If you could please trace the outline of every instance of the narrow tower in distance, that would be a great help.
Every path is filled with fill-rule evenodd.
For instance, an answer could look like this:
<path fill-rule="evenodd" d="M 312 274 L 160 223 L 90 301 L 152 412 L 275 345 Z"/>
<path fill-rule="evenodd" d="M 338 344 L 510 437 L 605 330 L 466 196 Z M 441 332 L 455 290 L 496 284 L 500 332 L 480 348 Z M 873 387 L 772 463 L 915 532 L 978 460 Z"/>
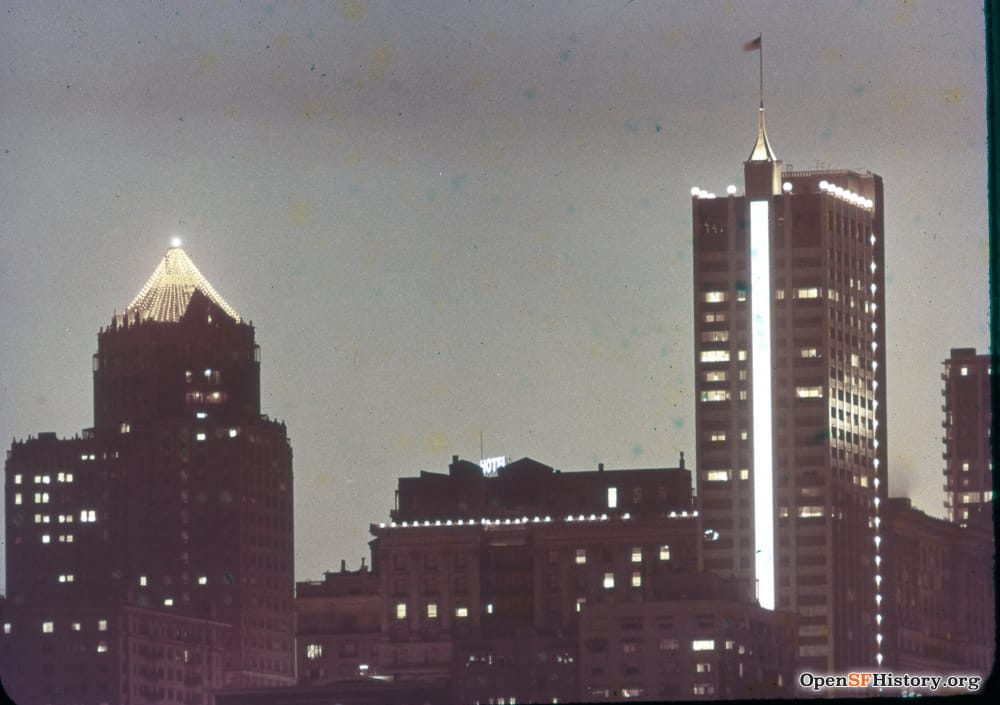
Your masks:
<path fill-rule="evenodd" d="M 989 354 L 977 354 L 974 348 L 951 349 L 949 358 L 944 361 L 943 381 L 944 443 L 945 506 L 949 520 L 963 526 L 968 524 L 972 515 L 983 512 L 990 515 L 993 492 L 990 427 L 992 418 L 991 395 L 991 359 Z"/>

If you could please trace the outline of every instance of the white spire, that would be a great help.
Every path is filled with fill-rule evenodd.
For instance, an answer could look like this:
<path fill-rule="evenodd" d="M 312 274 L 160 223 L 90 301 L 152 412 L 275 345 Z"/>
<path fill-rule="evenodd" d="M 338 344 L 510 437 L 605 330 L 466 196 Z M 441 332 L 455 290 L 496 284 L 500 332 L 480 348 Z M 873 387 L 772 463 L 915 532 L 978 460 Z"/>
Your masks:
<path fill-rule="evenodd" d="M 765 115 L 763 105 L 759 109 L 759 125 L 757 138 L 752 152 L 748 160 L 751 162 L 773 162 L 777 160 L 773 150 L 770 145 L 766 134 L 765 123 Z"/>

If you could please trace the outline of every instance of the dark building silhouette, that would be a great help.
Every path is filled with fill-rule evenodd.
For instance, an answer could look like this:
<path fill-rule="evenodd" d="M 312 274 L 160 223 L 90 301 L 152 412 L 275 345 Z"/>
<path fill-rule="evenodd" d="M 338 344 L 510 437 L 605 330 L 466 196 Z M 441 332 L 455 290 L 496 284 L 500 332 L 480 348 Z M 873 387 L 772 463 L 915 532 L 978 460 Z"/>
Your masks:
<path fill-rule="evenodd" d="M 974 348 L 951 349 L 949 358 L 944 361 L 942 397 L 944 397 L 943 412 L 945 476 L 945 503 L 948 519 L 963 526 L 969 523 L 970 517 L 985 508 L 987 515 L 993 495 L 992 470 L 992 454 L 990 432 L 992 415 L 991 396 L 991 357 L 987 354 L 977 355 Z"/>
<path fill-rule="evenodd" d="M 93 359 L 94 425 L 74 439 L 60 439 L 46 433 L 12 444 L 5 468 L 7 599 L 3 618 L 2 675 L 4 686 L 21 705 L 75 703 L 209 703 L 210 689 L 294 684 L 292 457 L 285 426 L 260 414 L 259 353 L 252 328 L 216 293 L 179 246 L 169 251 L 135 300 L 98 335 L 98 349 Z"/>
<path fill-rule="evenodd" d="M 880 618 L 885 597 L 881 591 L 881 506 L 886 500 L 886 423 L 883 188 L 879 175 L 842 170 L 784 171 L 767 138 L 761 106 L 757 139 L 744 166 L 745 193 L 730 185 L 724 197 L 692 188 L 696 373 L 697 492 L 704 526 L 719 532 L 719 540 L 705 548 L 705 569 L 740 580 L 749 594 L 757 594 L 762 605 L 799 613 L 799 665 L 815 672 L 841 672 L 857 667 L 873 668 L 882 662 Z"/>
<path fill-rule="evenodd" d="M 796 637 L 794 615 L 764 610 L 744 596 L 733 581 L 700 572 L 702 543 L 715 541 L 715 532 L 705 532 L 692 502 L 690 473 L 683 468 L 578 472 L 562 472 L 527 458 L 508 464 L 489 477 L 479 465 L 454 458 L 447 474 L 427 473 L 401 479 L 390 521 L 372 525 L 372 567 L 326 574 L 324 581 L 297 584 L 299 687 L 326 687 L 333 698 L 342 679 L 362 677 L 449 684 L 449 702 L 563 702 L 677 698 L 748 697 L 791 694 Z"/>
<path fill-rule="evenodd" d="M 928 516 L 912 506 L 908 498 L 894 498 L 889 501 L 885 534 L 887 552 L 893 558 L 887 564 L 888 595 L 886 664 L 896 672 L 979 675 L 984 678 L 991 673 L 994 663 L 995 641 L 994 537 L 990 502 L 985 505 L 985 511 L 973 513 L 965 526 Z"/>

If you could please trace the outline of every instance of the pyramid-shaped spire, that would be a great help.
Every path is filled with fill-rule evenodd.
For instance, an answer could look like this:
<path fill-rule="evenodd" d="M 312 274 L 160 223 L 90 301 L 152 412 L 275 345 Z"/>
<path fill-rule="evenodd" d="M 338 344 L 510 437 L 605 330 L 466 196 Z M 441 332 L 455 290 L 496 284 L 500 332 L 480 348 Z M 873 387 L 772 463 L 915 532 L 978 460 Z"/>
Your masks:
<path fill-rule="evenodd" d="M 185 252 L 178 245 L 169 249 L 147 282 L 126 309 L 126 315 L 136 315 L 141 320 L 152 320 L 162 322 L 178 322 L 187 310 L 194 292 L 198 290 L 234 320 L 238 322 L 242 319 L 237 312 L 227 304 L 200 272 Z"/>
<path fill-rule="evenodd" d="M 764 108 L 762 104 L 759 110 L 759 124 L 758 133 L 754 147 L 748 161 L 755 162 L 772 162 L 777 161 L 775 154 L 769 143 L 766 132 Z"/>

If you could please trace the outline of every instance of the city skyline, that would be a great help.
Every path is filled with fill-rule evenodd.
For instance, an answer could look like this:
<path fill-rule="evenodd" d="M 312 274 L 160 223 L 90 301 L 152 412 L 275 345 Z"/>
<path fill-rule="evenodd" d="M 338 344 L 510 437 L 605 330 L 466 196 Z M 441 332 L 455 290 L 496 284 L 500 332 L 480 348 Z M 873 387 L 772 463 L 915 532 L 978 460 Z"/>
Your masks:
<path fill-rule="evenodd" d="M 984 66 L 982 15 L 978 6 L 834 3 L 791 14 L 769 4 L 681 6 L 461 8 L 446 3 L 431 9 L 348 1 L 330 8 L 177 6 L 177 14 L 130 8 L 40 16 L 26 4 L 10 3 L 0 52 L 9 68 L 2 80 L 12 107 L 0 119 L 7 179 L 0 192 L 5 223 L 0 316 L 19 333 L 4 340 L 5 392 L 0 427 L 17 439 L 49 430 L 69 436 L 92 424 L 88 370 L 97 330 L 126 306 L 176 235 L 226 301 L 255 324 L 263 353 L 262 411 L 286 422 L 296 455 L 296 576 L 302 580 L 365 555 L 368 522 L 381 520 L 396 477 L 439 467 L 452 455 L 485 456 L 540 457 L 569 468 L 674 466 L 681 451 L 695 466 L 690 217 L 690 187 L 718 191 L 742 180 L 739 170 L 756 128 L 757 61 L 741 45 L 762 31 L 769 137 L 787 167 L 867 167 L 885 178 L 889 490 L 941 517 L 940 362 L 952 347 L 987 348 Z"/>

